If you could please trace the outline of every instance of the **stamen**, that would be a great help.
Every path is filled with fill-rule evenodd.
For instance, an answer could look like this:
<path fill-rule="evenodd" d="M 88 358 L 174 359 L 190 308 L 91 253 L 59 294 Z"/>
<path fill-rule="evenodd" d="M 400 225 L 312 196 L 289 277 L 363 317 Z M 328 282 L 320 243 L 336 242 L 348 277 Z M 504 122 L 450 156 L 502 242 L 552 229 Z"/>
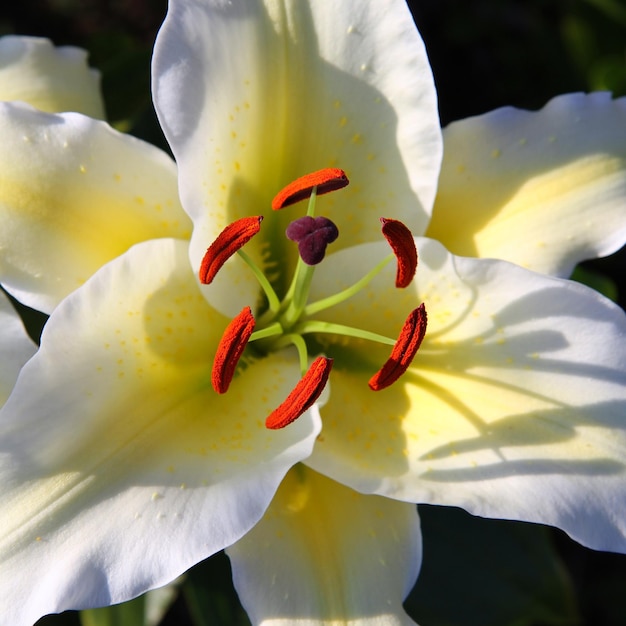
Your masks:
<path fill-rule="evenodd" d="M 383 234 L 392 248 L 397 260 L 396 288 L 406 288 L 412 281 L 416 271 L 418 261 L 418 257 L 416 248 L 412 233 L 403 223 L 397 220 L 388 218 L 380 218 Z"/>
<path fill-rule="evenodd" d="M 350 298 L 363 289 L 379 274 L 394 257 L 391 253 L 381 261 L 361 279 L 349 287 L 337 293 L 307 305 L 304 310 L 304 315 L 308 317 L 342 302 Z"/>
<path fill-rule="evenodd" d="M 286 235 L 289 239 L 298 243 L 298 248 L 301 259 L 308 265 L 315 265 L 320 263 L 324 258 L 327 245 L 337 239 L 339 232 L 335 224 L 329 219 L 325 217 L 316 217 L 304 216 L 290 223 L 286 230 Z"/>
<path fill-rule="evenodd" d="M 419 348 L 426 332 L 427 316 L 424 303 L 410 313 L 405 322 L 398 339 L 393 349 L 390 357 L 380 370 L 370 379 L 369 385 L 372 390 L 379 391 L 391 385 L 407 370 Z"/>
<path fill-rule="evenodd" d="M 231 321 L 225 330 L 218 346 L 212 369 L 212 384 L 215 391 L 219 394 L 225 393 L 228 389 L 233 377 L 238 362 L 254 329 L 255 323 L 250 307 L 246 307 Z"/>
<path fill-rule="evenodd" d="M 336 168 L 326 168 L 321 170 L 308 174 L 297 179 L 286 186 L 275 196 L 272 202 L 272 210 L 278 210 L 307 198 L 311 195 L 313 189 L 317 187 L 317 196 L 343 188 L 350 183 L 344 171 Z"/>
<path fill-rule="evenodd" d="M 207 250 L 202 261 L 199 273 L 200 282 L 204 284 L 210 284 L 225 262 L 243 246 L 255 235 L 259 232 L 263 216 L 252 216 L 239 219 L 227 226 L 218 236 Z"/>
<path fill-rule="evenodd" d="M 307 409 L 311 407 L 321 394 L 328 380 L 329 375 L 332 368 L 333 359 L 321 356 L 315 359 L 308 370 L 283 403 L 268 416 L 265 424 L 268 429 L 280 429 L 289 425 L 304 413 Z"/>

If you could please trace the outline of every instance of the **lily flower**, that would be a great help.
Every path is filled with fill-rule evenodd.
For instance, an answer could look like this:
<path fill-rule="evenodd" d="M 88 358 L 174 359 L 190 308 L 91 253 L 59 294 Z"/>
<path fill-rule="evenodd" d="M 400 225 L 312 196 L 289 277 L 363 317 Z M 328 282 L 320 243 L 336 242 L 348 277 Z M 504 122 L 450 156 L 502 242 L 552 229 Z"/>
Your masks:
<path fill-rule="evenodd" d="M 0 101 L 20 101 L 25 102 L 40 110 L 48 112 L 76 111 L 97 119 L 104 119 L 104 105 L 100 91 L 100 72 L 87 66 L 87 55 L 84 50 L 71 46 L 54 47 L 49 40 L 41 38 L 8 35 L 0 38 Z"/>
<path fill-rule="evenodd" d="M 422 550 L 415 502 L 454 504 L 477 514 L 553 524 L 592 548 L 624 551 L 626 361 L 616 347 L 626 332 L 625 316 L 617 307 L 585 287 L 494 259 L 457 257 L 426 234 L 436 192 L 442 146 L 433 82 L 422 43 L 404 2 L 294 3 L 279 7 L 258 2 L 202 3 L 173 0 L 155 50 L 153 72 L 156 109 L 177 162 L 181 203 L 194 225 L 189 243 L 181 218 L 154 234 L 139 219 L 129 238 L 118 228 L 108 230 L 114 244 L 83 268 L 78 260 L 99 242 L 84 189 L 71 216 L 58 231 L 26 202 L 19 209 L 30 246 L 1 246 L 2 268 L 10 251 L 13 261 L 0 278 L 22 297 L 44 302 L 52 312 L 38 352 L 23 369 L 0 417 L 0 602 L 12 624 L 27 624 L 46 612 L 119 602 L 171 580 L 195 562 L 227 546 L 238 592 L 254 623 L 412 623 L 401 606 L 419 571 Z M 540 174 L 549 177 L 547 210 L 587 211 L 592 196 L 599 228 L 549 241 L 567 263 L 624 243 L 623 217 L 614 209 L 624 198 L 623 124 L 613 128 L 610 115 L 623 115 L 623 102 L 578 95 L 565 100 L 579 121 L 552 115 L 556 136 L 567 137 L 570 148 L 544 161 Z M 152 150 L 74 114 L 51 116 L 6 104 L 0 118 L 48 149 L 64 195 L 82 180 L 80 166 L 91 137 L 106 136 L 106 149 L 88 151 L 97 191 L 118 190 L 116 173 L 129 182 L 119 195 L 105 195 L 115 221 L 163 202 L 176 171 Z M 513 228 L 505 234 L 512 250 L 534 243 L 531 230 Z M 584 151 L 588 127 L 608 125 L 601 146 Z M 481 210 L 479 191 L 470 203 L 445 203 L 459 211 Z M 582 164 L 592 161 L 599 176 L 577 181 Z M 37 180 L 51 180 L 40 159 L 30 170 Z M 41 184 L 39 198 L 57 199 L 57 187 Z M 60 258 L 51 282 L 44 262 Z M 538 267 L 545 247 L 533 246 Z M 482 216 L 497 220 L 498 204 Z M 531 169 L 522 187 L 535 184 Z M 505 130 L 519 141 L 512 123 Z M 126 197 L 145 198 L 124 206 Z"/>
<path fill-rule="evenodd" d="M 64 358 L 55 348 L 48 353 L 48 336 L 57 335 L 73 371 L 79 364 L 71 354 L 77 349 L 82 356 L 86 375 L 64 379 L 79 395 L 59 389 L 56 398 L 64 408 L 43 402 L 28 418 L 18 399 L 16 422 L 10 416 L 11 408 L 0 418 L 1 536 L 0 593 L 3 619 L 15 624 L 30 624 L 46 613 L 118 602 L 165 583 L 200 560 L 238 539 L 262 516 L 287 470 L 310 453 L 320 423 L 315 408 L 288 431 L 273 434 L 248 411 L 246 395 L 220 410 L 207 383 L 206 359 L 212 360 L 223 318 L 205 303 L 186 257 L 191 225 L 178 200 L 175 164 L 166 153 L 81 113 L 50 114 L 43 111 L 71 108 L 97 116 L 89 103 L 99 99 L 98 86 L 81 50 L 57 48 L 40 39 L 11 37 L 0 41 L 7 77 L 20 74 L 8 67 L 15 62 L 33 89 L 12 89 L 0 80 L 1 96 L 24 101 L 0 103 L 2 179 L 0 183 L 0 281 L 20 302 L 55 316 L 47 322 L 43 347 L 27 368 Z M 21 366 L 35 352 L 9 302 L 2 301 L 0 400 L 8 396 Z M 258 406 L 275 406 L 297 381 L 298 371 L 289 355 L 275 360 L 278 374 L 264 364 L 260 376 L 250 372 L 259 396 Z M 71 327 L 72 292 L 82 303 L 93 286 L 96 310 L 82 319 L 91 330 L 93 349 Z M 134 533 L 128 571 L 109 569 L 110 559 Z M 106 288 L 96 286 L 94 273 L 101 267 L 122 274 L 105 278 Z M 153 245 L 146 255 L 128 247 L 147 241 Z M 99 531 L 104 518 L 117 519 L 103 534 Z M 75 77 L 68 83 L 55 79 L 54 72 Z M 92 360 L 101 349 L 106 350 L 101 366 Z M 101 307 L 108 302 L 117 312 L 112 318 Z M 126 288 L 129 292 L 121 310 L 119 296 Z M 113 330 L 114 318 L 121 313 L 121 327 Z M 148 385 L 143 391 L 135 385 L 140 378 Z M 111 301 L 113 282 L 121 288 Z M 75 92 L 74 101 L 65 97 L 65 91 Z M 100 335 L 97 319 L 106 330 Z"/>
<path fill-rule="evenodd" d="M 100 267 L 139 241 L 164 237 L 189 238 L 191 225 L 179 202 L 176 186 L 176 167 L 171 158 L 154 146 L 117 132 L 99 119 L 105 115 L 99 86 L 99 73 L 87 67 L 85 51 L 72 47 L 55 47 L 43 38 L 7 36 L 0 38 L 0 127 L 4 146 L 0 153 L 1 181 L 0 280 L 5 288 L 26 305 L 49 314 L 64 297 L 79 286 Z M 75 111 L 64 116 L 45 115 L 40 112 Z"/>
<path fill-rule="evenodd" d="M 558 276 L 569 277 L 575 265 L 582 260 L 609 255 L 621 248 L 626 238 L 626 223 L 623 200 L 626 189 L 624 135 L 626 115 L 626 98 L 612 100 L 608 93 L 566 95 L 554 98 L 540 111 L 532 112 L 506 107 L 487 114 L 452 123 L 444 131 L 445 152 L 433 214 L 426 235 L 439 240 L 454 254 L 505 259 L 534 270 Z"/>

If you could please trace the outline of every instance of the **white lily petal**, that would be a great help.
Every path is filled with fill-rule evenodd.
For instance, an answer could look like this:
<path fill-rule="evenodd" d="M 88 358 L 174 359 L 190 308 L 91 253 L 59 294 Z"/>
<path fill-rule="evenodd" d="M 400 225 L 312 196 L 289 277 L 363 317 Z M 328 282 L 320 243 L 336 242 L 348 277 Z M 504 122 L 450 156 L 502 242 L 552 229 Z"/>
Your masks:
<path fill-rule="evenodd" d="M 552 100 L 540 111 L 532 112 L 506 108 L 451 124 L 444 131 L 445 152 L 438 195 L 427 235 L 440 241 L 455 254 L 506 259 L 536 271 L 567 277 L 578 262 L 589 258 L 608 255 L 622 247 L 626 240 L 626 97 L 614 101 L 608 93 L 562 95 Z"/>
<path fill-rule="evenodd" d="M 4 404 L 17 378 L 19 372 L 24 363 L 36 352 L 36 345 L 28 336 L 20 318 L 4 293 L 0 290 L 0 407 Z"/>
<path fill-rule="evenodd" d="M 140 241 L 160 237 L 189 237 L 191 225 L 178 200 L 175 164 L 164 152 L 133 137 L 116 132 L 106 124 L 78 114 L 53 115 L 37 111 L 26 105 L 0 102 L 0 170 L 2 174 L 0 181 L 0 276 L 3 286 L 25 304 L 49 313 L 62 298 L 78 287 L 102 265 Z"/>
<path fill-rule="evenodd" d="M 434 86 L 424 47 L 404 0 L 355 1 L 335 3 L 325 1 L 280 3 L 244 0 L 191 3 L 174 0 L 157 41 L 153 65 L 154 98 L 157 112 L 180 169 L 181 199 L 195 224 L 190 257 L 197 268 L 207 247 L 229 222 L 246 215 L 265 215 L 261 235 L 245 249 L 264 265 L 292 263 L 296 257 L 295 247 L 284 239 L 284 229 L 295 213 L 270 211 L 271 200 L 288 182 L 323 167 L 342 167 L 353 182 L 346 190 L 323 198 L 324 213 L 335 221 L 342 235 L 335 244 L 335 248 L 380 238 L 378 217 L 389 214 L 405 221 L 417 234 L 424 231 L 435 192 L 441 153 L 441 141 Z M 258 285 L 238 258 L 223 268 L 206 297 L 230 315 L 255 299 Z"/>
<path fill-rule="evenodd" d="M 0 413 L 0 479 L 3 489 L 0 505 L 0 604 L 6 624 L 30 624 L 45 613 L 119 602 L 169 582 L 193 564 L 242 537 L 260 518 L 289 467 L 309 454 L 320 425 L 312 411 L 279 432 L 264 428 L 264 417 L 284 399 L 300 376 L 297 361 L 279 353 L 253 363 L 233 382 L 228 393 L 217 397 L 210 385 L 211 362 L 226 320 L 207 305 L 189 268 L 187 241 L 161 240 L 139 244 L 104 267 L 56 308 L 45 327 L 39 353 L 23 368 L 13 392 Z"/>
<path fill-rule="evenodd" d="M 421 537 L 416 506 L 377 496 L 360 494 L 302 466 L 296 466 L 287 475 L 264 517 L 250 532 L 226 551 L 232 562 L 235 586 L 253 624 L 313 626 L 349 624 L 353 626 L 386 626 L 415 624 L 402 609 L 402 602 L 415 583 L 421 562 Z"/>
<path fill-rule="evenodd" d="M 625 313 L 592 290 L 575 283 L 530 272 L 507 262 L 453 257 L 435 240 L 416 240 L 421 259 L 413 289 L 397 290 L 393 287 L 394 268 L 380 274 L 368 289 L 333 310 L 333 321 L 364 327 L 392 336 L 397 335 L 407 312 L 423 301 L 428 313 L 428 331 L 409 371 L 390 388 L 376 393 L 369 390 L 367 380 L 388 357 L 355 344 L 351 360 L 344 352 L 337 354 L 332 374 L 333 394 L 322 410 L 323 432 L 307 465 L 359 490 L 411 501 L 460 506 L 477 515 L 546 523 L 563 529 L 577 541 L 593 548 L 626 552 L 626 355 L 622 347 L 626 331 Z M 371 243 L 328 258 L 316 276 L 318 289 L 333 290 L 341 283 L 352 283 L 384 250 Z M 330 344 L 326 354 L 336 356 Z"/>
<path fill-rule="evenodd" d="M 86 51 L 72 46 L 55 47 L 49 40 L 41 38 L 8 35 L 0 38 L 0 101 L 23 101 L 43 111 L 52 112 L 74 111 L 99 119 L 105 119 L 104 106 L 100 91 L 100 73 L 88 67 Z"/>

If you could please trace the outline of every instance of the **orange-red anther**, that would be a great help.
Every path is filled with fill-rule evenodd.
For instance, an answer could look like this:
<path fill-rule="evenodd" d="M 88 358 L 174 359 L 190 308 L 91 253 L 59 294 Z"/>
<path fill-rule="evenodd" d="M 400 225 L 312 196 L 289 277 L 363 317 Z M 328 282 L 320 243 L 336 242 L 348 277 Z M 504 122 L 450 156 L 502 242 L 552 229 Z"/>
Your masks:
<path fill-rule="evenodd" d="M 210 284 L 224 263 L 254 236 L 259 232 L 263 216 L 252 216 L 239 219 L 227 226 L 217 237 L 207 250 L 202 261 L 199 272 L 199 278 L 201 283 L 206 284 Z"/>
<path fill-rule="evenodd" d="M 231 321 L 225 330 L 217 348 L 212 370 L 212 384 L 215 391 L 219 394 L 225 393 L 228 389 L 234 375 L 237 364 L 254 329 L 255 323 L 250 307 L 246 307 Z"/>
<path fill-rule="evenodd" d="M 412 233 L 403 223 L 397 220 L 388 218 L 380 218 L 383 234 L 390 245 L 397 259 L 396 288 L 406 288 L 411 282 L 415 274 L 418 262 L 418 258 L 417 251 Z"/>
<path fill-rule="evenodd" d="M 407 370 L 419 348 L 426 333 L 427 315 L 423 302 L 419 307 L 413 310 L 406 319 L 398 339 L 395 344 L 390 357 L 379 371 L 369 381 L 370 388 L 375 391 L 379 391 L 393 384 Z"/>
<path fill-rule="evenodd" d="M 282 189 L 274 198 L 272 202 L 272 210 L 278 210 L 307 198 L 311 196 L 313 188 L 317 187 L 317 195 L 321 195 L 333 191 L 340 189 L 348 185 L 349 181 L 344 171 L 337 168 L 326 168 L 301 177 L 292 182 Z"/>
<path fill-rule="evenodd" d="M 268 429 L 280 429 L 289 425 L 304 413 L 307 409 L 311 407 L 321 394 L 328 380 L 329 375 L 332 368 L 333 359 L 321 356 L 315 359 L 303 377 L 288 396 L 284 402 L 267 417 L 265 424 Z"/>

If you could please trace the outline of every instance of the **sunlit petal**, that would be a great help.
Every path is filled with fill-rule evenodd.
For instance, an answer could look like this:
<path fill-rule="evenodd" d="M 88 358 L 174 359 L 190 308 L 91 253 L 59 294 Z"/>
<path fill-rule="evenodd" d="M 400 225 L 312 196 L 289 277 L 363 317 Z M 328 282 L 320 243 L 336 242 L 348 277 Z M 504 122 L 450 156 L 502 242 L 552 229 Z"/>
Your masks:
<path fill-rule="evenodd" d="M 265 515 L 252 531 L 227 550 L 233 566 L 233 578 L 241 600 L 254 624 L 312 626 L 349 624 L 354 626 L 379 625 L 406 625 L 415 623 L 402 610 L 402 601 L 413 586 L 421 563 L 421 539 L 416 506 L 377 496 L 360 494 L 302 466 L 296 466 L 287 475 Z"/>
<path fill-rule="evenodd" d="M 626 484 L 623 477 L 626 466 L 626 354 L 621 348 L 626 331 L 626 318 L 619 308 L 582 285 L 536 274 L 504 262 L 454 257 L 435 241 L 417 240 L 420 262 L 413 291 L 393 289 L 394 269 L 382 273 L 367 291 L 333 311 L 333 320 L 372 318 L 377 331 L 387 330 L 387 335 L 402 324 L 402 313 L 424 301 L 429 321 L 425 339 L 409 371 L 389 389 L 374 393 L 367 386 L 367 377 L 378 354 L 370 355 L 357 343 L 336 358 L 332 376 L 333 391 L 329 403 L 322 409 L 323 431 L 309 462 L 314 468 L 361 491 L 370 491 L 409 501 L 460 506 L 478 515 L 548 523 L 562 528 L 580 542 L 597 549 L 626 550 Z M 342 280 L 352 281 L 377 254 L 379 246 L 370 245 L 328 258 L 330 269 L 320 281 L 328 287 L 334 282 L 332 267 L 342 266 Z"/>
<path fill-rule="evenodd" d="M 262 235 L 249 245 L 250 253 L 266 267 L 276 262 L 288 267 L 296 257 L 296 250 L 282 235 L 296 208 L 272 214 L 270 207 L 273 196 L 295 178 L 327 166 L 341 167 L 353 181 L 348 188 L 320 199 L 320 210 L 337 224 L 340 234 L 335 249 L 380 238 L 378 217 L 391 214 L 405 221 L 416 234 L 424 231 L 435 190 L 441 150 L 434 86 L 424 49 L 405 2 L 398 0 L 340 3 L 323 1 L 274 3 L 255 1 L 189 3 L 174 0 L 158 39 L 153 63 L 154 95 L 157 111 L 180 168 L 182 202 L 194 221 L 191 257 L 197 268 L 208 245 L 228 223 L 242 216 L 265 214 Z M 225 266 L 207 294 L 213 304 L 232 315 L 256 297 L 256 282 L 238 258 Z"/>
<path fill-rule="evenodd" d="M 238 539 L 259 520 L 288 468 L 309 454 L 320 422 L 310 412 L 282 431 L 268 431 L 263 419 L 288 393 L 300 376 L 297 362 L 281 352 L 252 364 L 234 380 L 228 393 L 218 397 L 210 386 L 210 365 L 217 341 L 227 320 L 207 305 L 188 266 L 187 241 L 162 240 L 142 243 L 109 264 L 58 306 L 45 327 L 39 352 L 22 370 L 14 391 L 0 413 L 0 479 L 3 489 L 0 505 L 0 604 L 7 624 L 32 623 L 39 615 L 60 610 L 120 602 L 171 580 L 193 564 Z"/>
<path fill-rule="evenodd" d="M 20 369 L 29 358 L 35 353 L 36 346 L 28 336 L 20 318 L 4 293 L 0 290 L 0 407 L 4 404 L 17 378 Z"/>
<path fill-rule="evenodd" d="M 42 311 L 50 312 L 62 298 L 79 286 L 102 265 L 141 240 L 170 236 L 187 238 L 190 234 L 190 224 L 178 201 L 175 165 L 165 153 L 128 135 L 117 133 L 106 124 L 78 114 L 53 115 L 37 111 L 25 105 L 2 103 L 0 107 L 0 221 L 0 279 L 5 287 L 23 302 Z"/>
<path fill-rule="evenodd" d="M 87 54 L 84 50 L 70 46 L 56 47 L 47 39 L 8 35 L 0 38 L 0 100 L 7 101 L 15 100 L 25 102 L 43 111 L 52 112 L 76 111 L 97 119 L 104 119 L 104 107 L 100 91 L 100 73 L 87 66 Z"/>
<path fill-rule="evenodd" d="M 626 238 L 626 98 L 614 100 L 606 92 L 587 95 L 579 94 L 556 97 L 537 113 L 506 108 L 451 124 L 444 132 L 445 153 L 438 195 L 427 235 L 440 241 L 455 254 L 506 259 L 536 271 L 568 277 L 578 261 L 611 253 L 624 246 Z"/>

